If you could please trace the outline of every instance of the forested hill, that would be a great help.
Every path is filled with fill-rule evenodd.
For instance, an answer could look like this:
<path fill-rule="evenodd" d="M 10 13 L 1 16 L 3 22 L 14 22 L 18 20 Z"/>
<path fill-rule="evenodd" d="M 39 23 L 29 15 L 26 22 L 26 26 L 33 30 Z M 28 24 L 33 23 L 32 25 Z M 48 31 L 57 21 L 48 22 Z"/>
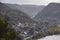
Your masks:
<path fill-rule="evenodd" d="M 51 3 L 49 4 L 40 12 L 35 16 L 36 21 L 40 22 L 41 21 L 48 21 L 56 23 L 60 23 L 60 3 Z"/>
<path fill-rule="evenodd" d="M 33 23 L 34 21 L 28 15 L 21 11 L 15 9 L 15 10 L 10 8 L 11 8 L 2 3 L 0 3 L 0 12 L 4 17 L 7 18 L 7 20 L 9 20 L 9 21 L 13 21 L 12 23 L 15 23 L 15 22 L 17 23 L 17 22 L 21 22 L 21 23 Z M 7 17 L 8 16 L 8 17 Z M 14 21 L 13 20 L 14 20 Z"/>

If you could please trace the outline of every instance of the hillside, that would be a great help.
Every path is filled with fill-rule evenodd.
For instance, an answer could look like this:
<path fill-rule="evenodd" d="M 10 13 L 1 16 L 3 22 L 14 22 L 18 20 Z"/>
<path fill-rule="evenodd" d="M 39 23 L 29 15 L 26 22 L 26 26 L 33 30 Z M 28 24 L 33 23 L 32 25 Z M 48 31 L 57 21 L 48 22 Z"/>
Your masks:
<path fill-rule="evenodd" d="M 34 19 L 38 22 L 42 22 L 45 21 L 43 22 L 48 21 L 53 22 L 58 24 L 59 23 L 60 25 L 60 3 L 51 3 L 49 4 L 40 12 L 36 15 Z"/>
<path fill-rule="evenodd" d="M 39 38 L 41 38 L 41 35 L 43 37 L 47 36 L 47 35 L 57 35 L 60 34 L 60 26 L 59 25 L 60 25 L 60 3 L 51 3 L 46 6 L 46 7 L 40 12 L 34 18 L 36 22 L 39 23 L 41 27 L 41 30 L 39 31 L 39 34 L 38 33 L 36 37 L 38 38 L 39 37 Z M 40 36 L 39 36 L 40 35 Z M 37 37 L 38 36 L 38 37 Z"/>
<path fill-rule="evenodd" d="M 2 15 L 3 15 L 6 19 L 8 15 L 9 18 L 8 19 L 9 21 L 13 21 L 15 24 L 15 22 L 18 23 L 16 22 L 27 23 L 33 23 L 33 21 L 28 15 L 21 11 L 15 9 L 15 10 L 9 7 L 4 4 L 0 3 L 0 11 Z"/>

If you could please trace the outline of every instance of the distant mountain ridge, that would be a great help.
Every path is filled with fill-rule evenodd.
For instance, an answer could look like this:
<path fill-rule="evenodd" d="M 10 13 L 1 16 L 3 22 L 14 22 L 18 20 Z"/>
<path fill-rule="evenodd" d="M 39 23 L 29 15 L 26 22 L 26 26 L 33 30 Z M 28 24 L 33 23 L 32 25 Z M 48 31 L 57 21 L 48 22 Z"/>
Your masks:
<path fill-rule="evenodd" d="M 20 10 L 24 12 L 31 17 L 34 17 L 38 12 L 42 10 L 45 6 L 41 5 L 42 6 L 32 5 L 24 5 L 12 4 L 4 4 L 6 5 L 13 9 L 15 9 Z"/>
<path fill-rule="evenodd" d="M 50 4 L 46 6 L 43 10 L 36 15 L 34 19 L 38 22 L 45 21 L 50 21 L 58 23 L 60 23 L 60 3 L 50 3 Z"/>

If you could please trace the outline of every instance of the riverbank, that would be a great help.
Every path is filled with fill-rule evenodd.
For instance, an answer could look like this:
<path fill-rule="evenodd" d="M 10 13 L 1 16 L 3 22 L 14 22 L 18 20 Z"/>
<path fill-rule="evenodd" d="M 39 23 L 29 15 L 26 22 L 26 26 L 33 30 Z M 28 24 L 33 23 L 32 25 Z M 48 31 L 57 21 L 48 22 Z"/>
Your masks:
<path fill-rule="evenodd" d="M 60 35 L 50 35 L 52 36 L 47 36 L 43 38 L 37 40 L 59 40 L 60 39 Z"/>

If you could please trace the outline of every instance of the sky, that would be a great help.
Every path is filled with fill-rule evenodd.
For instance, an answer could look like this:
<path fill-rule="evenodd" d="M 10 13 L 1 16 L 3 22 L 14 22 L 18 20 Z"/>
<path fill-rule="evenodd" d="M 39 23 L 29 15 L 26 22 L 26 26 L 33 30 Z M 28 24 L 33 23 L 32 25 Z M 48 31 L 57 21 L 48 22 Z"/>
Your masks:
<path fill-rule="evenodd" d="M 39 5 L 46 5 L 52 2 L 55 2 L 60 3 L 60 0 L 0 0 L 0 2 L 7 3 L 18 4 L 28 4 Z"/>

